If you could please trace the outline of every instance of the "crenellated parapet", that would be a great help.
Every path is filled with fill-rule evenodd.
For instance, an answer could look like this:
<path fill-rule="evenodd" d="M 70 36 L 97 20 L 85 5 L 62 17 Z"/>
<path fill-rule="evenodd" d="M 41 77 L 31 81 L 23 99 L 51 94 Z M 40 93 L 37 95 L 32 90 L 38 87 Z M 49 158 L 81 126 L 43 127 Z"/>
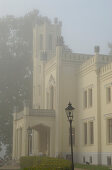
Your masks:
<path fill-rule="evenodd" d="M 100 68 L 100 76 L 102 76 L 107 74 L 111 72 L 112 74 L 112 62 L 110 63 L 109 63 Z"/>
<path fill-rule="evenodd" d="M 80 72 L 82 72 L 94 67 L 95 71 L 96 70 L 101 67 L 105 64 L 106 64 L 112 61 L 112 57 L 107 55 L 96 55 L 92 57 L 83 63 L 80 67 Z"/>
<path fill-rule="evenodd" d="M 54 21 L 52 23 L 51 19 L 47 18 L 49 17 L 38 15 L 38 18 L 35 22 L 36 25 L 40 25 L 45 24 L 52 25 L 50 24 L 58 25 L 62 26 L 62 22 L 57 19 L 59 18 L 54 18 Z"/>
<path fill-rule="evenodd" d="M 81 64 L 87 60 L 92 57 L 92 55 L 84 54 L 76 53 L 72 53 L 71 49 L 67 48 L 69 49 L 65 49 L 64 52 L 62 59 L 63 61 L 67 62 L 71 62 L 80 63 Z"/>
<path fill-rule="evenodd" d="M 81 71 L 86 69 L 86 68 L 90 67 L 96 63 L 96 56 L 93 57 L 84 62 L 80 67 L 80 69 Z"/>
<path fill-rule="evenodd" d="M 98 54 L 100 55 L 96 55 L 97 59 L 97 62 L 105 64 L 111 62 L 112 60 L 112 56 L 108 55 L 104 55 L 100 54 L 102 55 Z"/>

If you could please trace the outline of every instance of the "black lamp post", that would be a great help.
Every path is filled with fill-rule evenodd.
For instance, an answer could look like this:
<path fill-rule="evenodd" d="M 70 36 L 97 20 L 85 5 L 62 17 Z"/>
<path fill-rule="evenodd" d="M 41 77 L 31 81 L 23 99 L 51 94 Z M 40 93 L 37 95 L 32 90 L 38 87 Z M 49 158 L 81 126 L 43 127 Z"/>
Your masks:
<path fill-rule="evenodd" d="M 66 107 L 65 109 L 68 120 L 70 124 L 70 131 L 71 145 L 71 151 L 72 165 L 72 170 L 74 170 L 74 166 L 73 157 L 73 147 L 72 134 L 72 126 L 73 116 L 73 112 L 75 108 L 73 108 L 71 103 L 69 102 L 67 109 Z"/>
<path fill-rule="evenodd" d="M 28 134 L 28 156 L 30 156 L 30 138 L 32 134 L 32 128 L 30 127 L 29 126 L 27 130 Z"/>

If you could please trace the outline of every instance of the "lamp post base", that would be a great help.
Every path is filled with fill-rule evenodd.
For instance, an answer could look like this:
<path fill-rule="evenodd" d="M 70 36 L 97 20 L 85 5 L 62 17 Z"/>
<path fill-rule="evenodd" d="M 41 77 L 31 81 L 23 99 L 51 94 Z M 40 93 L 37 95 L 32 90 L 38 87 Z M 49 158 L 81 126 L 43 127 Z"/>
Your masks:
<path fill-rule="evenodd" d="M 72 164 L 72 170 L 74 170 L 74 164 Z"/>

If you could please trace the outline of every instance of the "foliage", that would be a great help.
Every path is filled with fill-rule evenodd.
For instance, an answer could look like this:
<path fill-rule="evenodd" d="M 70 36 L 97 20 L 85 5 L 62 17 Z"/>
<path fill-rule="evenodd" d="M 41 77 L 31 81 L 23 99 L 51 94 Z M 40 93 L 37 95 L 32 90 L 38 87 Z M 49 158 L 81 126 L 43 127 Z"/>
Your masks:
<path fill-rule="evenodd" d="M 79 164 L 75 164 L 75 168 L 80 168 L 88 170 L 108 170 L 110 169 L 106 166 L 96 165 L 91 165 Z"/>
<path fill-rule="evenodd" d="M 12 117 L 13 109 L 15 106 L 20 110 L 21 110 L 23 106 L 23 102 L 25 99 L 29 100 L 31 105 L 32 87 L 32 47 L 33 31 L 32 31 L 36 21 L 39 19 L 38 12 L 39 11 L 35 10 L 27 14 L 23 17 L 19 17 L 17 18 L 13 16 L 8 16 L 0 18 L 0 144 L 2 143 L 6 145 L 7 147 L 7 153 L 5 154 L 11 154 L 12 142 Z"/>
<path fill-rule="evenodd" d="M 32 168 L 33 168 L 37 170 L 42 170 L 40 169 L 45 170 L 43 169 L 50 170 L 55 170 L 59 168 L 61 170 L 61 169 L 66 170 L 71 170 L 71 162 L 67 160 L 56 158 L 44 157 L 40 156 L 42 157 L 37 156 L 39 157 L 35 156 L 32 156 L 28 157 L 21 157 L 20 160 L 20 167 L 24 169 L 29 168 L 27 169 Z"/>

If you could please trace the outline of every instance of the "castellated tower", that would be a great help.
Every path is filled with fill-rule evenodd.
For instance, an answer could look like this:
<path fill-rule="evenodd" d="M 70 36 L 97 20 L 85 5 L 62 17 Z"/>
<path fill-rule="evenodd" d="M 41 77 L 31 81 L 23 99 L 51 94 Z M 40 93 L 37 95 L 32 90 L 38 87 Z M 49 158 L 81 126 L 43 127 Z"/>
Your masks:
<path fill-rule="evenodd" d="M 50 23 L 52 22 L 46 18 L 42 18 L 42 22 L 38 24 L 36 24 L 33 30 L 33 108 L 36 109 L 44 108 L 45 107 L 43 99 L 44 99 L 44 84 L 43 80 L 44 76 L 43 74 L 44 70 L 43 69 L 45 62 L 52 58 L 55 57 L 56 53 L 56 48 L 57 36 L 58 38 L 61 34 L 61 22 L 59 22 L 57 18 L 54 19 L 54 23 Z"/>

